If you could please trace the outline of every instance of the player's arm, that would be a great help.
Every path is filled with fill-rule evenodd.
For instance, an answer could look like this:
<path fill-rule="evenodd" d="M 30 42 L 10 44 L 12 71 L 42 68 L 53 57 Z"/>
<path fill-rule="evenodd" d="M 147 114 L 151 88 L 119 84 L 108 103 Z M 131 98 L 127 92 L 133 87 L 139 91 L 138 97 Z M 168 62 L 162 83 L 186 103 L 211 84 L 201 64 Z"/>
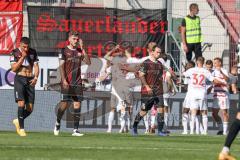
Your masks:
<path fill-rule="evenodd" d="M 226 80 L 224 81 L 228 81 L 229 79 L 228 75 L 226 74 L 228 73 L 224 73 L 221 68 L 220 70 L 221 75 L 222 74 L 224 79 Z"/>
<path fill-rule="evenodd" d="M 11 68 L 11 69 L 13 72 L 17 72 L 19 68 L 20 68 L 23 63 L 25 58 L 26 58 L 27 54 L 26 52 L 22 52 L 22 54 L 21 58 L 20 58 L 17 60 L 13 52 L 10 58 Z"/>
<path fill-rule="evenodd" d="M 172 83 L 174 83 L 172 79 L 170 72 L 169 74 L 166 74 L 166 78 L 168 86 L 168 88 L 172 93 L 174 96 L 176 94 L 175 87 L 174 89 L 174 84 Z M 168 73 L 168 72 L 167 71 L 167 73 Z"/>
<path fill-rule="evenodd" d="M 33 65 L 34 73 L 34 78 L 30 81 L 30 85 L 35 86 L 37 82 L 39 74 L 39 66 L 38 62 L 34 62 L 34 67 Z"/>
<path fill-rule="evenodd" d="M 107 77 L 111 75 L 111 72 L 108 72 L 106 68 L 105 74 L 101 75 L 98 79 L 100 82 L 104 81 Z"/>
<path fill-rule="evenodd" d="M 187 44 L 186 39 L 186 22 L 184 18 L 182 23 L 181 30 L 181 37 L 183 45 L 183 48 L 185 52 L 188 52 Z"/>
<path fill-rule="evenodd" d="M 89 57 L 84 48 L 83 40 L 81 38 L 79 41 L 79 44 L 83 54 L 83 61 L 85 64 L 90 65 L 91 63 L 91 61 Z"/>
<path fill-rule="evenodd" d="M 64 53 L 62 49 L 61 55 L 60 53 L 59 58 L 59 63 L 60 67 L 58 68 L 60 68 L 60 72 L 62 84 L 64 88 L 67 88 L 68 87 L 68 83 L 66 79 L 65 70 L 65 64 L 66 58 Z"/>
<path fill-rule="evenodd" d="M 120 64 L 119 68 L 122 70 L 124 70 L 128 72 L 137 72 L 138 71 L 136 66 L 132 66 L 124 64 Z"/>
<path fill-rule="evenodd" d="M 83 55 L 83 61 L 85 64 L 90 65 L 91 63 L 91 61 L 88 55 L 85 51 L 85 49 L 82 49 Z"/>
<path fill-rule="evenodd" d="M 163 66 L 165 71 L 169 72 L 171 75 L 171 79 L 177 79 L 177 77 L 174 71 L 169 67 L 164 64 Z"/>
<path fill-rule="evenodd" d="M 120 46 L 118 44 L 117 46 L 112 49 L 113 50 L 108 51 L 106 55 L 105 54 L 104 59 L 111 61 L 112 61 L 112 56 L 111 56 L 115 51 L 119 49 Z"/>
<path fill-rule="evenodd" d="M 213 85 L 211 85 L 211 86 L 207 88 L 207 94 L 210 94 L 213 88 Z"/>

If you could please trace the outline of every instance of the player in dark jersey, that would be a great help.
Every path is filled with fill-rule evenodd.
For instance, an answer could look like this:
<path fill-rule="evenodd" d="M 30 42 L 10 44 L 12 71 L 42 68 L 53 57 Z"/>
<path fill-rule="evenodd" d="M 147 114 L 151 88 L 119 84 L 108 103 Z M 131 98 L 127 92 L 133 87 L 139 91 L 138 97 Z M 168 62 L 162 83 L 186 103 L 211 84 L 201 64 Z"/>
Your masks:
<path fill-rule="evenodd" d="M 63 115 L 65 111 L 69 106 L 67 102 L 72 101 L 73 101 L 74 111 L 73 116 L 74 124 L 74 128 L 72 136 L 80 136 L 84 135 L 80 133 L 78 129 L 79 128 L 80 114 L 80 108 L 81 102 L 83 99 L 83 91 L 81 75 L 81 65 L 82 61 L 86 64 L 90 66 L 91 62 L 88 56 L 83 47 L 83 42 L 80 38 L 79 40 L 79 35 L 76 31 L 71 31 L 69 34 L 69 45 L 65 47 L 62 51 L 59 56 L 60 61 L 61 83 L 61 91 L 62 98 L 57 113 L 57 119 L 54 130 L 54 135 L 59 135 L 60 126 L 60 122 Z"/>
<path fill-rule="evenodd" d="M 14 73 L 15 71 L 16 75 L 14 81 L 14 86 L 15 100 L 18 104 L 18 118 L 13 120 L 13 124 L 15 125 L 17 133 L 21 136 L 26 136 L 26 133 L 24 129 L 24 119 L 28 117 L 32 112 L 33 110 L 34 101 L 35 97 L 35 86 L 37 82 L 39 74 L 39 67 L 38 62 L 39 60 L 35 49 L 29 48 L 30 42 L 29 38 L 25 37 L 22 37 L 19 48 L 13 50 L 10 57 L 11 68 Z"/>
<path fill-rule="evenodd" d="M 145 60 L 142 64 L 139 71 L 139 77 L 142 83 L 141 92 L 141 96 L 142 102 L 141 111 L 136 115 L 133 126 L 133 130 L 132 134 L 135 136 L 138 134 L 137 129 L 138 124 L 141 119 L 146 115 L 148 111 L 152 108 L 153 104 L 157 106 L 158 113 L 157 115 L 158 131 L 158 135 L 161 136 L 165 136 L 169 135 L 165 133 L 161 130 L 163 130 L 164 122 L 164 113 L 163 92 L 163 84 L 162 80 L 163 68 L 162 62 L 158 61 L 159 55 L 160 57 L 161 50 L 155 43 L 151 42 L 148 45 L 149 55 L 149 59 Z"/>

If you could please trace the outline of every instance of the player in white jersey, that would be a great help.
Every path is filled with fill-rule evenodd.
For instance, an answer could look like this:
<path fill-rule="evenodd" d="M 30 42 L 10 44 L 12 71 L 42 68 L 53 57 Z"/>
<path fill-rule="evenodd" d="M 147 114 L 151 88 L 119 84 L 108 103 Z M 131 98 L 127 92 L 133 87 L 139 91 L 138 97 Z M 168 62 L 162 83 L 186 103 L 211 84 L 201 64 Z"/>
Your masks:
<path fill-rule="evenodd" d="M 174 73 L 170 67 L 168 70 L 169 71 L 164 70 L 162 78 L 163 78 L 163 92 L 164 108 L 164 132 L 165 132 L 169 133 L 168 129 L 169 113 L 170 112 L 169 109 L 169 99 L 172 94 L 173 97 L 176 93 L 176 92 L 173 85 L 174 85 L 173 83 L 172 76 L 171 72 Z M 165 64 L 167 61 L 167 56 L 168 55 L 164 54 L 161 56 L 164 61 Z"/>
<path fill-rule="evenodd" d="M 218 135 L 222 135 L 222 134 L 226 135 L 228 130 L 228 124 L 229 118 L 228 111 L 229 107 L 228 82 L 228 73 L 226 69 L 222 68 L 222 59 L 217 57 L 217 58 L 214 59 L 214 66 L 215 68 L 212 74 L 215 78 L 222 82 L 222 84 L 220 85 L 216 85 L 216 83 L 213 87 L 214 91 L 213 98 L 212 115 L 214 119 L 217 123 L 219 127 Z M 221 110 L 223 115 L 223 119 L 222 121 L 218 114 L 219 110 Z"/>
<path fill-rule="evenodd" d="M 204 59 L 203 57 L 198 57 L 197 62 L 196 60 L 197 66 L 198 67 L 192 68 L 183 73 L 185 77 L 190 77 L 189 81 L 188 90 L 188 95 L 190 95 L 189 99 L 186 105 L 189 105 L 190 107 L 191 115 L 190 130 L 190 134 L 194 134 L 194 130 L 196 118 L 197 111 L 200 110 L 202 115 L 203 131 L 204 131 L 203 134 L 207 134 L 207 130 L 208 120 L 207 114 L 206 95 L 207 94 L 206 81 L 207 79 L 212 82 L 216 83 L 220 82 L 213 77 L 209 71 L 204 68 L 203 69 Z"/>
<path fill-rule="evenodd" d="M 104 57 L 105 59 L 110 61 L 112 64 L 111 69 L 112 74 L 112 79 L 111 100 L 111 110 L 109 114 L 108 123 L 108 128 L 107 132 L 111 134 L 112 129 L 112 125 L 114 118 L 114 114 L 117 108 L 117 111 L 120 111 L 120 118 L 121 128 L 119 132 L 123 132 L 124 129 L 126 125 L 126 120 L 129 115 L 128 114 L 127 109 L 132 103 L 132 95 L 129 91 L 129 84 L 127 80 L 126 82 L 126 72 L 122 70 L 121 71 L 120 65 L 126 63 L 127 59 L 126 55 L 125 54 L 125 50 L 122 50 L 118 44 L 117 46 L 108 52 Z"/>
<path fill-rule="evenodd" d="M 111 99 L 111 111 L 109 115 L 108 124 L 108 128 L 107 132 L 111 133 L 112 127 L 112 123 L 114 118 L 114 114 L 115 110 L 120 111 L 120 121 L 121 129 L 118 131 L 122 134 L 124 130 L 126 131 L 130 129 L 130 115 L 131 115 L 133 99 L 132 94 L 130 88 L 134 87 L 132 82 L 135 77 L 134 73 L 130 73 L 131 71 L 135 72 L 137 67 L 136 65 L 139 64 L 147 58 L 145 58 L 139 59 L 131 57 L 131 47 L 128 48 L 123 50 L 117 45 L 114 49 L 107 53 L 104 58 L 110 61 L 111 61 L 112 82 Z M 134 67 L 130 66 L 132 64 Z M 125 127 L 128 126 L 128 128 Z"/>
<path fill-rule="evenodd" d="M 190 103 L 187 102 L 190 97 L 190 96 L 186 94 L 185 98 L 183 102 L 183 107 L 182 120 L 183 130 L 182 134 L 188 134 L 188 127 L 189 117 L 190 107 L 191 106 L 185 105 Z M 186 65 L 185 70 L 186 71 L 191 68 L 195 67 L 195 63 L 193 61 L 189 61 Z M 184 84 L 186 89 L 187 89 L 188 81 L 189 81 L 189 77 L 184 77 Z"/>

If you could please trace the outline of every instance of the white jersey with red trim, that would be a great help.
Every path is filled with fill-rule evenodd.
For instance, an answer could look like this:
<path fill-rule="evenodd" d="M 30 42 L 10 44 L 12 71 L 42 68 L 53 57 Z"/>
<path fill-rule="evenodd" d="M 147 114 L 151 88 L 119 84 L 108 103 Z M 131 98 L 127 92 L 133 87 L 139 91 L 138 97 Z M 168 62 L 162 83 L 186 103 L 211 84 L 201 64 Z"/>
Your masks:
<path fill-rule="evenodd" d="M 220 70 L 215 69 L 212 73 L 212 76 L 219 81 L 223 83 L 224 84 L 218 85 L 220 84 L 214 84 L 213 86 L 214 92 L 213 96 L 216 97 L 224 97 L 228 96 L 228 82 L 224 79 L 224 75 L 228 77 L 229 76 L 227 70 L 223 68 L 221 68 L 222 73 L 221 74 Z"/>
<path fill-rule="evenodd" d="M 191 68 L 187 70 L 187 71 L 183 73 L 185 77 L 188 77 L 189 79 L 188 84 L 188 88 L 187 95 L 188 95 L 195 99 L 202 99 L 206 98 L 207 89 L 206 86 L 206 80 L 213 81 L 214 78 L 209 71 L 204 68 L 194 67 L 196 68 Z"/>

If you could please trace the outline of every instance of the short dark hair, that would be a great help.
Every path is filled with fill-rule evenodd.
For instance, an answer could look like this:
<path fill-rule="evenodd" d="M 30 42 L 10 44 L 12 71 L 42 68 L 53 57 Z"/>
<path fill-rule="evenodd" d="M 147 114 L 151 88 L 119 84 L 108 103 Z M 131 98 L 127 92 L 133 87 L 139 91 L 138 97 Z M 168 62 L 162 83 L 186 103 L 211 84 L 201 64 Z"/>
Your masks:
<path fill-rule="evenodd" d="M 190 61 L 189 60 L 188 65 L 192 65 L 190 66 L 195 67 L 195 62 L 194 61 Z"/>
<path fill-rule="evenodd" d="M 213 65 L 213 64 L 212 60 L 207 60 L 205 64 L 208 65 Z"/>
<path fill-rule="evenodd" d="M 199 7 L 198 6 L 198 4 L 196 3 L 191 3 L 189 7 L 190 12 L 193 8 Z"/>
<path fill-rule="evenodd" d="M 222 64 L 223 64 L 222 59 L 218 57 L 214 58 L 214 60 L 216 60 L 220 62 Z"/>
<path fill-rule="evenodd" d="M 69 37 L 72 36 L 77 36 L 78 38 L 79 34 L 77 31 L 70 31 L 69 33 Z"/>
<path fill-rule="evenodd" d="M 201 57 L 196 58 L 198 59 L 196 60 L 202 64 L 204 64 L 205 58 L 200 56 Z"/>
<path fill-rule="evenodd" d="M 30 39 L 27 37 L 22 37 L 20 41 L 20 43 L 23 43 L 29 45 L 30 43 Z"/>
<path fill-rule="evenodd" d="M 155 42 L 149 42 L 147 46 L 147 48 L 150 52 L 155 50 L 157 46 L 157 43 Z"/>

